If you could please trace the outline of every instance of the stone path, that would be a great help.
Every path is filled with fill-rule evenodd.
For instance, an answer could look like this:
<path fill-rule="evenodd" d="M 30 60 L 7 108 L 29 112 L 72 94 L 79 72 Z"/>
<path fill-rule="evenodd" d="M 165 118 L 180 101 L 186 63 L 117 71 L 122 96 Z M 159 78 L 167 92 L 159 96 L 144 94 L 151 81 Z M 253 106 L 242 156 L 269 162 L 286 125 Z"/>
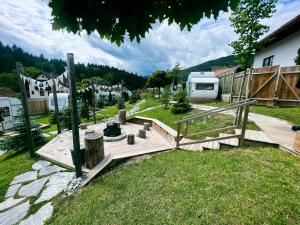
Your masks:
<path fill-rule="evenodd" d="M 292 150 L 292 148 L 296 132 L 292 131 L 291 129 L 292 125 L 286 121 L 281 119 L 276 118 L 255 113 L 249 113 L 249 120 L 255 122 L 255 123 L 260 129 L 264 131 L 278 144 L 288 149 Z M 193 104 L 193 108 L 195 108 L 201 110 L 209 110 L 217 108 L 217 107 L 201 105 L 197 105 Z M 235 110 L 230 110 L 223 114 L 226 114 L 234 116 L 235 114 Z"/>
<path fill-rule="evenodd" d="M 68 192 L 74 191 L 75 188 L 79 186 L 81 179 L 75 179 L 75 173 L 66 171 L 66 169 L 52 164 L 48 161 L 40 160 L 32 165 L 32 171 L 29 171 L 14 177 L 7 191 L 4 201 L 0 203 L 0 225 L 11 225 L 15 224 L 28 225 L 42 225 L 45 221 L 51 217 L 53 210 L 50 200 L 63 191 Z M 29 215 L 31 204 L 37 204 L 39 203 L 43 205 L 33 214 Z M 33 196 L 37 199 L 36 202 L 30 201 Z"/>

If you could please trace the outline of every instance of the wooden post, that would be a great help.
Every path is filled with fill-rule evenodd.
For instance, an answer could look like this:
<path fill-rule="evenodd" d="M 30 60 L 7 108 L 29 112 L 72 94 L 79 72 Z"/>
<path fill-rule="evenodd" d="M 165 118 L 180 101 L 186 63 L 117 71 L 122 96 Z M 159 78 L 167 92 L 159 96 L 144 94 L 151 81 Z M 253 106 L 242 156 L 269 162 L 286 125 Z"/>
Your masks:
<path fill-rule="evenodd" d="M 179 148 L 180 136 L 180 123 L 178 123 L 177 131 L 176 144 L 176 148 L 178 149 Z"/>
<path fill-rule="evenodd" d="M 95 133 L 90 133 L 86 134 L 84 138 L 85 146 L 85 164 L 88 169 L 92 169 L 99 163 L 103 160 L 104 156 L 104 150 L 103 135 L 98 133 L 93 132 Z"/>
<path fill-rule="evenodd" d="M 92 84 L 92 97 L 93 111 L 93 116 L 94 124 L 96 124 L 96 116 L 95 101 L 95 84 L 93 83 L 95 83 L 93 79 Z"/>
<path fill-rule="evenodd" d="M 27 96 L 24 82 L 20 75 L 23 74 L 23 70 L 22 63 L 18 62 L 17 61 L 16 66 L 17 76 L 20 90 L 21 94 L 23 110 L 24 120 L 26 128 L 28 147 L 30 152 L 30 156 L 33 157 L 34 155 L 34 151 L 32 137 L 31 129 L 30 118 L 28 110 L 27 100 Z"/>
<path fill-rule="evenodd" d="M 186 136 L 188 132 L 188 120 L 185 124 L 185 130 L 184 135 Z"/>
<path fill-rule="evenodd" d="M 234 71 L 232 75 L 231 85 L 230 96 L 230 102 L 234 101 L 233 100 L 233 95 L 234 81 L 236 73 L 236 69 L 234 69 Z"/>
<path fill-rule="evenodd" d="M 70 106 L 71 112 L 72 131 L 73 141 L 75 168 L 76 176 L 77 178 L 82 176 L 81 160 L 80 149 L 79 128 L 78 129 L 79 124 L 78 117 L 77 96 L 76 92 L 75 77 L 74 57 L 72 53 L 67 53 L 67 72 L 69 87 Z"/>
<path fill-rule="evenodd" d="M 55 113 L 57 126 L 57 131 L 59 135 L 61 132 L 60 119 L 59 110 L 57 96 L 56 85 L 55 81 L 53 77 L 53 75 L 51 72 L 51 76 L 53 84 L 52 86 L 53 92 L 53 97 L 55 109 Z"/>
<path fill-rule="evenodd" d="M 242 129 L 240 138 L 239 145 L 244 145 L 244 139 L 247 126 L 248 119 L 249 109 L 249 105 L 245 105 L 244 118 L 242 126 Z"/>
<path fill-rule="evenodd" d="M 250 86 L 249 88 L 250 84 L 251 79 L 252 81 L 253 68 L 250 68 L 248 77 L 247 82 L 246 91 L 245 96 L 246 94 L 246 99 L 249 98 L 250 94 Z"/>

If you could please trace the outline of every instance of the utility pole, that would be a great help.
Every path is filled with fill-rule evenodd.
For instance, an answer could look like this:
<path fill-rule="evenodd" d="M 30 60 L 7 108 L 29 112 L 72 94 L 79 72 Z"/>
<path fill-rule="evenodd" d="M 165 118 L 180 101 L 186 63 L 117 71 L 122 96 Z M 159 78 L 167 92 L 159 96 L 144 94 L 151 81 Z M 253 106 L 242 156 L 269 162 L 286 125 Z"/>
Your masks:
<path fill-rule="evenodd" d="M 21 94 L 21 97 L 23 109 L 24 120 L 26 128 L 27 138 L 27 144 L 30 152 L 30 156 L 33 157 L 34 157 L 34 151 L 32 137 L 30 120 L 29 111 L 28 113 L 27 96 L 25 86 L 23 79 L 21 77 L 21 73 L 23 76 L 23 68 L 22 63 L 18 62 L 16 62 L 16 69 L 18 82 Z"/>
<path fill-rule="evenodd" d="M 55 81 L 53 77 L 53 75 L 51 72 L 51 77 L 53 84 L 52 88 L 53 92 L 53 97 L 55 109 L 55 113 L 57 126 L 57 131 L 59 135 L 61 132 L 60 119 L 59 110 L 57 96 L 56 85 Z"/>
<path fill-rule="evenodd" d="M 67 53 L 67 74 L 68 78 L 70 103 L 71 115 L 72 130 L 73 142 L 74 156 L 74 160 L 76 176 L 77 178 L 82 176 L 81 159 L 80 148 L 79 127 L 78 129 L 79 124 L 78 117 L 77 96 L 76 90 L 75 79 L 75 78 L 74 55 L 71 53 Z"/>

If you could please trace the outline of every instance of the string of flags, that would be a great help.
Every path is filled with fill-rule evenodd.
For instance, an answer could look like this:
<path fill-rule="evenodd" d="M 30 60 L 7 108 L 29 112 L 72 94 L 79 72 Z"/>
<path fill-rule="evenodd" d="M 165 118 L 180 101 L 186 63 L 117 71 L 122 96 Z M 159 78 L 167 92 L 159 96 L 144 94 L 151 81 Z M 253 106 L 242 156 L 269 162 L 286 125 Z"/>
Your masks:
<path fill-rule="evenodd" d="M 68 86 L 67 72 L 65 70 L 65 72 L 57 77 L 53 78 L 54 79 L 50 78 L 47 80 L 43 81 L 39 81 L 32 78 L 31 77 L 20 74 L 19 74 L 25 85 L 27 81 L 27 83 L 31 88 L 32 90 L 41 91 L 46 91 L 51 92 L 52 90 L 53 84 L 53 79 L 55 83 L 56 84 L 56 88 L 60 88 L 60 86 Z"/>
<path fill-rule="evenodd" d="M 117 92 L 121 92 L 122 90 L 122 86 L 121 84 L 117 85 L 109 86 L 104 85 L 100 85 L 94 84 L 95 90 L 95 91 L 102 92 L 110 92 L 108 91 Z M 90 85 L 84 89 L 86 90 L 87 91 L 88 91 L 92 89 L 92 85 Z M 128 91 L 126 87 L 123 87 L 123 91 L 127 92 Z"/>

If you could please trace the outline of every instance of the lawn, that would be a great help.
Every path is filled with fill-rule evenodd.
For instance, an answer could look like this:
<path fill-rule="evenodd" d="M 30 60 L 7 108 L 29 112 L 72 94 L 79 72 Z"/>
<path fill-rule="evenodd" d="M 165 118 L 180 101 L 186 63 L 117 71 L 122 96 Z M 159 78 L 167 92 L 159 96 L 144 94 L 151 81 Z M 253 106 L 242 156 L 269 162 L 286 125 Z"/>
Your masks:
<path fill-rule="evenodd" d="M 4 199 L 8 186 L 15 176 L 27 171 L 31 170 L 31 166 L 35 161 L 35 159 L 31 159 L 28 151 L 26 152 L 16 152 L 12 151 L 10 152 L 3 154 L 5 155 L 0 156 L 0 202 Z"/>
<path fill-rule="evenodd" d="M 287 121 L 291 123 L 291 124 L 295 124 L 300 125 L 300 108 L 294 107 L 289 107 L 285 108 L 281 107 L 282 108 L 277 108 L 261 106 L 250 106 L 250 111 L 256 113 L 262 114 L 268 116 L 270 116 L 282 119 Z M 206 103 L 203 105 L 207 105 L 219 107 L 223 106 L 230 103 L 220 102 L 222 101 L 218 102 Z"/>
<path fill-rule="evenodd" d="M 273 148 L 253 148 L 249 147 L 232 150 L 220 151 L 192 152 L 176 150 L 155 155 L 151 159 L 124 165 L 107 173 L 82 190 L 73 197 L 58 198 L 54 200 L 54 215 L 47 224 L 90 224 L 220 224 L 300 224 L 300 167 L 299 158 Z"/>
<path fill-rule="evenodd" d="M 150 99 L 140 105 L 140 110 L 144 110 L 144 109 L 156 106 L 162 105 L 161 101 L 159 100 L 161 99 L 155 98 L 150 98 Z"/>
<path fill-rule="evenodd" d="M 173 114 L 169 109 L 165 109 L 163 107 L 152 109 L 151 110 L 136 114 L 139 116 L 154 118 L 159 120 L 177 131 L 177 125 L 175 121 L 182 119 L 186 116 L 195 114 L 201 111 L 194 109 L 187 113 L 183 114 Z M 222 114 L 218 114 L 212 117 L 205 117 L 205 120 L 196 120 L 189 126 L 190 133 L 202 131 L 214 128 L 219 128 L 227 126 L 232 126 L 234 117 Z M 219 132 L 211 132 L 204 135 L 198 135 L 191 138 L 204 138 L 207 136 L 215 137 L 219 135 Z M 247 129 L 259 130 L 255 123 L 249 121 Z M 182 126 L 182 134 L 184 128 Z"/>

